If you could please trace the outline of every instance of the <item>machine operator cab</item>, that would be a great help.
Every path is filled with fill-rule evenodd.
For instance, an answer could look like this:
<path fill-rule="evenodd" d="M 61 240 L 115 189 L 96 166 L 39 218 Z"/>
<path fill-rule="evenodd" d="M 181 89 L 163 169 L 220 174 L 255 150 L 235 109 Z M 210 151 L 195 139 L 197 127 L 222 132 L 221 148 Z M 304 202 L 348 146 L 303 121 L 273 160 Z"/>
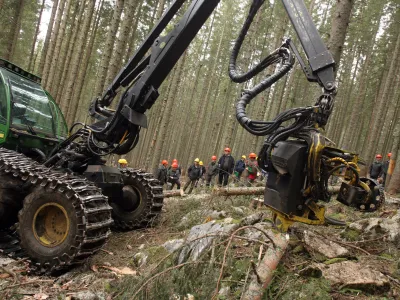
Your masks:
<path fill-rule="evenodd" d="M 38 77 L 25 71 L 17 66 L 7 61 L 0 59 L 0 146 L 13 150 L 18 150 L 28 156 L 37 160 L 44 160 L 47 156 L 57 144 L 66 139 L 68 132 L 67 126 L 63 115 L 60 109 L 50 95 L 40 85 L 41 79 Z"/>

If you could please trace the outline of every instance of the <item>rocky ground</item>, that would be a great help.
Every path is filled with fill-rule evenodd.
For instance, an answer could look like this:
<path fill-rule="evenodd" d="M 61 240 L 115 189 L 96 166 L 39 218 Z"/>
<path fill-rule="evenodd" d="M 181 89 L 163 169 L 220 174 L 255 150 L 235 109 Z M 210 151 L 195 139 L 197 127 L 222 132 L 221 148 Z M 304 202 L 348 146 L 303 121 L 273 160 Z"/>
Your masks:
<path fill-rule="evenodd" d="M 180 198 L 166 199 L 162 218 L 155 228 L 139 231 L 113 234 L 106 247 L 89 260 L 86 265 L 71 270 L 57 277 L 36 277 L 27 274 L 28 267 L 24 261 L 14 261 L 5 257 L 0 258 L 0 299 L 189 299 L 248 299 L 246 292 L 251 282 L 258 279 L 257 269 L 263 256 L 276 246 L 270 239 L 278 234 L 272 225 L 270 212 L 266 209 L 248 208 L 252 197 L 211 197 L 199 191 L 196 195 Z M 264 299 L 400 299 L 400 198 L 393 197 L 388 199 L 385 207 L 375 213 L 362 213 L 346 207 L 335 201 L 328 204 L 328 216 L 347 221 L 347 228 L 331 226 L 310 226 L 295 224 L 288 234 L 289 246 L 274 274 L 271 285 L 265 290 Z"/>

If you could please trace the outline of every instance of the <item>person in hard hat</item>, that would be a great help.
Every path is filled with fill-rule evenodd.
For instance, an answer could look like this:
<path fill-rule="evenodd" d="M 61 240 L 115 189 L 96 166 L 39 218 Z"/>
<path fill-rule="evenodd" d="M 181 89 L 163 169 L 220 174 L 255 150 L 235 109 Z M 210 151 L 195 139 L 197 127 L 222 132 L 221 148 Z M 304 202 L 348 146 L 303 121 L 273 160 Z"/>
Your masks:
<path fill-rule="evenodd" d="M 195 185 L 197 181 L 201 176 L 201 168 L 199 162 L 200 164 L 200 160 L 201 159 L 197 158 L 194 160 L 194 164 L 189 167 L 188 170 L 187 175 L 188 173 L 188 179 L 184 187 L 184 192 L 186 191 L 189 186 L 190 186 L 190 188 L 188 194 L 189 194 L 192 192 Z"/>
<path fill-rule="evenodd" d="M 246 166 L 247 176 L 247 184 L 248 186 L 252 186 L 255 181 L 257 177 L 258 169 L 258 164 L 256 159 L 257 157 L 258 156 L 254 153 L 250 153 L 249 157 L 249 161 L 248 161 Z"/>
<path fill-rule="evenodd" d="M 128 167 L 128 163 L 126 159 L 122 159 L 122 158 L 118 160 L 119 168 L 124 169 Z"/>
<path fill-rule="evenodd" d="M 242 155 L 241 159 L 237 161 L 235 166 L 234 173 L 234 174 L 238 181 L 240 181 L 240 179 L 246 167 L 246 156 L 244 155 Z"/>
<path fill-rule="evenodd" d="M 159 181 L 161 185 L 163 185 L 167 183 L 167 173 L 168 161 L 164 160 L 163 160 L 157 171 L 157 173 L 156 177 Z"/>
<path fill-rule="evenodd" d="M 169 190 L 173 190 L 174 186 L 177 185 L 177 189 L 179 190 L 181 186 L 180 181 L 180 172 L 178 169 L 178 163 L 174 162 L 168 170 L 167 173 L 167 186 Z"/>
<path fill-rule="evenodd" d="M 373 163 L 370 167 L 369 171 L 370 175 L 370 178 L 376 180 L 380 179 L 383 174 L 383 167 L 382 160 L 382 156 L 381 154 L 377 154 Z"/>
<path fill-rule="evenodd" d="M 383 164 L 383 172 L 382 181 L 383 179 L 382 185 L 385 186 L 385 184 L 389 168 L 391 156 L 392 156 L 392 153 L 388 153 L 387 155 L 387 159 Z"/>
<path fill-rule="evenodd" d="M 206 186 L 208 187 L 213 186 L 213 180 L 218 173 L 218 165 L 216 161 L 217 161 L 217 156 L 212 156 L 211 161 L 208 165 L 208 167 L 206 173 Z"/>
<path fill-rule="evenodd" d="M 196 183 L 195 187 L 197 187 L 198 182 L 200 181 L 200 186 L 203 186 L 205 181 L 206 167 L 204 165 L 203 161 L 200 161 L 199 163 L 201 170 L 201 176 L 200 178 Z"/>
<path fill-rule="evenodd" d="M 171 169 L 172 168 L 172 164 L 176 163 L 178 165 L 177 169 L 180 173 L 181 176 L 182 172 L 182 171 L 177 159 L 173 159 L 172 162 L 171 166 L 167 169 Z"/>
<path fill-rule="evenodd" d="M 221 157 L 218 162 L 219 173 L 218 180 L 218 185 L 221 186 L 227 186 L 228 184 L 229 176 L 233 173 L 235 165 L 235 161 L 234 159 L 231 155 L 231 149 L 228 147 L 224 149 L 224 153 Z"/>

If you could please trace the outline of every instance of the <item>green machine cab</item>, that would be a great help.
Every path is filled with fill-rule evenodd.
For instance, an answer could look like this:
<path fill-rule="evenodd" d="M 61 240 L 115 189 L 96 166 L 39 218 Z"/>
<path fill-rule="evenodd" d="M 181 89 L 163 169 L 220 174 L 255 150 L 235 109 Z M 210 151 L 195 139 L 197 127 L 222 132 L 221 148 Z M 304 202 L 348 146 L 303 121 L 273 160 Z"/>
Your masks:
<path fill-rule="evenodd" d="M 67 126 L 63 114 L 48 92 L 46 92 L 40 85 L 41 79 L 38 77 L 25 71 L 17 66 L 5 60 L 0 59 L 0 145 L 5 148 L 19 152 L 38 161 L 43 161 L 48 154 L 52 151 L 57 144 L 66 139 L 68 132 Z"/>

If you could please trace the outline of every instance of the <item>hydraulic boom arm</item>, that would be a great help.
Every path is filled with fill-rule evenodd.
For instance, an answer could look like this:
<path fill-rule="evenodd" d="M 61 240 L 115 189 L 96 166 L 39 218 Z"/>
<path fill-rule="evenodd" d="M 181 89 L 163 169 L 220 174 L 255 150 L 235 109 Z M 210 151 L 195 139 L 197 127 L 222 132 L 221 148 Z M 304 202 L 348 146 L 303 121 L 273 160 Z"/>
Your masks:
<path fill-rule="evenodd" d="M 124 154 L 131 150 L 137 142 L 139 132 L 141 127 L 147 127 L 147 119 L 144 113 L 151 108 L 159 95 L 157 90 L 189 45 L 200 29 L 218 5 L 219 0 L 193 0 L 189 7 L 180 21 L 170 33 L 164 36 L 159 36 L 186 1 L 183 0 L 175 0 L 159 21 L 146 39 L 115 79 L 101 98 L 93 101 L 90 110 L 91 115 L 95 117 L 100 121 L 90 126 L 90 134 L 91 148 L 97 154 L 106 154 L 111 153 Z M 306 54 L 309 64 L 305 64 L 291 41 L 287 40 L 283 46 L 286 53 L 292 50 L 300 62 L 309 80 L 318 82 L 328 94 L 335 90 L 334 75 L 334 62 L 331 55 L 324 44 L 302 0 L 282 0 Z M 121 87 L 127 87 L 119 103 L 115 112 L 107 108 L 113 101 Z M 277 62 L 283 58 L 277 54 L 274 60 L 265 62 L 257 69 L 258 74 L 270 64 Z M 265 0 L 253 0 L 252 8 L 250 14 L 254 15 Z M 101 148 L 99 143 L 104 144 Z"/>
<path fill-rule="evenodd" d="M 147 128 L 146 111 L 151 108 L 159 96 L 158 89 L 208 18 L 216 8 L 221 0 L 193 0 L 181 19 L 167 35 L 161 35 L 167 26 L 184 4 L 185 0 L 175 0 L 158 22 L 145 40 L 101 97 L 94 100 L 89 109 L 90 114 L 98 121 L 91 125 L 76 123 L 71 129 L 82 126 L 58 147 L 44 165 L 51 167 L 65 167 L 67 163 L 70 170 L 79 170 L 92 163 L 99 163 L 100 158 L 109 154 L 126 154 L 136 146 L 141 128 Z M 248 16 L 233 48 L 229 68 L 230 77 L 235 83 L 248 81 L 272 64 L 277 64 L 276 71 L 251 89 L 244 91 L 237 104 L 237 119 L 246 130 L 255 135 L 270 136 L 266 147 L 269 152 L 277 142 L 298 133 L 306 126 L 310 126 L 312 122 L 321 126 L 325 125 L 332 110 L 336 86 L 334 79 L 334 60 L 324 44 L 302 0 L 282 0 L 284 6 L 300 40 L 308 63 L 304 62 L 293 42 L 289 39 L 285 40 L 281 47 L 268 56 L 245 74 L 239 74 L 236 69 L 236 61 L 239 55 L 240 49 L 255 15 L 266 0 L 252 0 Z M 324 92 L 315 106 L 290 110 L 281 114 L 273 121 L 255 121 L 246 116 L 246 107 L 256 95 L 272 85 L 290 71 L 294 63 L 294 56 L 298 59 L 309 81 L 316 82 L 323 88 Z M 115 111 L 108 108 L 121 90 L 124 90 Z M 288 126 L 282 127 L 289 120 L 295 121 Z"/>

